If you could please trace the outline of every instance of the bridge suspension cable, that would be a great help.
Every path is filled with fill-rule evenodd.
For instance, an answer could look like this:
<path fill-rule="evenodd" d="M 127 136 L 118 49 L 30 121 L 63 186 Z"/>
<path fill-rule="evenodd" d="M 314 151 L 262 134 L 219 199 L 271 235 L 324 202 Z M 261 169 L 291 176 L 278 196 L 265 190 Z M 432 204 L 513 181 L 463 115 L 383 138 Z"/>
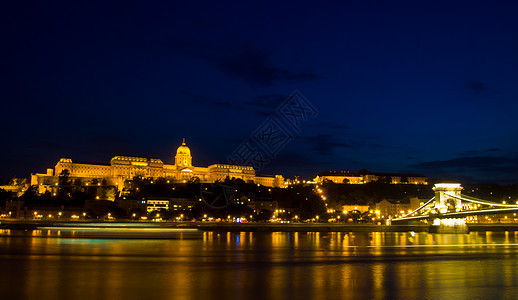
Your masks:
<path fill-rule="evenodd" d="M 518 208 L 518 205 L 507 204 L 503 204 L 491 202 L 485 200 L 479 199 L 472 197 L 466 196 L 460 197 L 453 194 L 445 193 L 447 195 L 456 199 L 458 199 L 464 201 L 475 203 L 479 204 L 492 206 L 509 207 Z M 470 197 L 468 198 L 465 197 Z"/>
<path fill-rule="evenodd" d="M 418 208 L 411 212 L 401 217 L 401 218 L 405 218 L 410 215 L 411 215 L 416 212 L 420 210 L 431 203 L 434 199 L 435 201 L 435 196 L 429 200 Z"/>

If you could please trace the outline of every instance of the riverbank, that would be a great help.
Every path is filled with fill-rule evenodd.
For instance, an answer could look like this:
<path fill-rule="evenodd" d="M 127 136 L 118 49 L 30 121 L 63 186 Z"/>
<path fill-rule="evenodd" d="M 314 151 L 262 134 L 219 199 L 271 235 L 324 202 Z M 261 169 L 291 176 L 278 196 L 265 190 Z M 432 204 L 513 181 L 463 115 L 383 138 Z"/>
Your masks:
<path fill-rule="evenodd" d="M 430 226 L 426 225 L 394 225 L 390 226 L 367 224 L 340 224 L 318 223 L 273 224 L 269 223 L 264 224 L 258 223 L 234 224 L 230 223 L 218 223 L 214 224 L 199 224 L 197 228 L 204 231 L 242 232 L 407 232 L 411 231 L 418 232 L 428 232 Z"/>
<path fill-rule="evenodd" d="M 202 231 L 237 232 L 411 232 L 430 232 L 430 225 L 423 224 L 407 225 L 393 225 L 389 226 L 369 224 L 347 224 L 325 223 L 293 223 L 289 224 L 267 223 L 242 223 L 188 222 L 138 222 L 126 220 L 117 222 L 92 220 L 80 221 L 32 220 L 23 220 L 5 219 L 0 221 L 0 229 L 35 230 L 40 227 L 77 226 L 104 227 L 108 226 L 129 228 L 136 227 L 181 228 L 187 228 L 198 229 Z M 518 224 L 506 224 L 499 223 L 495 224 L 467 224 L 469 231 L 483 232 L 486 231 L 518 231 Z"/>
<path fill-rule="evenodd" d="M 328 224 L 324 223 L 298 224 L 259 224 L 249 223 L 247 224 L 202 224 L 197 226 L 200 230 L 209 231 L 238 232 L 411 232 L 435 232 L 433 226 L 424 224 L 414 225 L 395 225 L 387 226 L 383 225 L 361 224 Z M 493 231 L 497 231 L 501 232 L 508 231 L 518 231 L 518 224 L 467 224 L 468 231 L 478 232 Z"/>

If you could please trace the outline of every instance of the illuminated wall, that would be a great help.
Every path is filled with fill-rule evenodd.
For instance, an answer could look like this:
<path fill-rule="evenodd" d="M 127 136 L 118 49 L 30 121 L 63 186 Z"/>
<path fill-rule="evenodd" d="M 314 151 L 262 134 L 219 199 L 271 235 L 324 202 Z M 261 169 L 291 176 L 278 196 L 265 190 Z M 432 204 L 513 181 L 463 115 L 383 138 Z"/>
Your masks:
<path fill-rule="evenodd" d="M 283 187 L 284 183 L 284 177 L 281 175 L 256 175 L 255 178 L 254 183 L 270 187 Z"/>
<path fill-rule="evenodd" d="M 370 173 L 362 174 L 354 173 L 346 171 L 330 171 L 321 173 L 313 180 L 322 185 L 323 182 L 328 180 L 332 182 L 340 184 L 343 183 L 356 184 L 360 184 L 372 182 L 376 182 L 380 180 L 384 181 L 391 184 L 428 184 L 427 177 L 416 174 L 409 174 L 387 173 Z"/>
<path fill-rule="evenodd" d="M 192 158 L 190 150 L 186 145 L 184 141 L 178 149 L 174 159 L 176 164 L 172 165 L 164 164 L 161 159 L 130 156 L 116 156 L 111 159 L 109 163 L 96 163 L 78 162 L 68 158 L 61 158 L 56 165 L 54 170 L 48 169 L 46 174 L 37 173 L 31 175 L 31 185 L 38 185 L 40 193 L 45 192 L 58 183 L 59 176 L 67 169 L 70 179 L 81 179 L 85 185 L 95 179 L 99 179 L 106 180 L 108 185 L 117 186 L 119 190 L 122 190 L 125 180 L 131 179 L 135 176 L 141 176 L 147 178 L 164 178 L 178 182 L 186 182 L 194 178 L 198 178 L 201 182 L 210 182 L 221 181 L 230 178 L 242 179 L 246 182 L 254 182 L 257 180 L 259 184 L 271 187 L 283 185 L 284 179 L 281 175 L 256 177 L 254 167 L 223 164 L 215 164 L 208 167 L 196 167 L 192 165 Z"/>
<path fill-rule="evenodd" d="M 227 177 L 233 179 L 231 178 L 241 179 L 247 182 L 254 182 L 255 178 L 255 171 L 253 167 L 247 166 L 242 166 L 223 164 L 215 164 L 208 167 L 210 175 L 211 181 L 217 181 L 217 180 L 221 181 L 226 179 Z"/>

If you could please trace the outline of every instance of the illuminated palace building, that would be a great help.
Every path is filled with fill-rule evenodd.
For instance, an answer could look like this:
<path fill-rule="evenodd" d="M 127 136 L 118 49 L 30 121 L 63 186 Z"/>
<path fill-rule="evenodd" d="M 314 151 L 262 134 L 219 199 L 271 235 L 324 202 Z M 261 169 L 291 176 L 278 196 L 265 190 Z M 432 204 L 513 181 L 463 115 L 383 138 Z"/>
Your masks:
<path fill-rule="evenodd" d="M 182 144 L 177 150 L 173 165 L 164 164 L 161 159 L 129 156 L 114 156 L 109 163 L 90 163 L 74 161 L 69 158 L 61 158 L 53 169 L 47 169 L 47 174 L 31 174 L 31 185 L 39 185 L 39 192 L 44 192 L 52 186 L 57 184 L 60 174 L 68 173 L 70 180 L 80 179 L 82 183 L 87 184 L 93 181 L 105 180 L 108 185 L 117 186 L 121 191 L 125 180 L 132 179 L 135 175 L 153 179 L 162 178 L 178 182 L 186 182 L 197 177 L 200 182 L 210 182 L 221 181 L 227 178 L 241 179 L 246 182 L 259 184 L 271 187 L 279 187 L 283 185 L 284 179 L 282 175 L 256 175 L 254 167 L 224 164 L 214 164 L 207 167 L 196 167 L 192 165 L 192 158 L 190 149 L 186 145 L 184 140 Z"/>

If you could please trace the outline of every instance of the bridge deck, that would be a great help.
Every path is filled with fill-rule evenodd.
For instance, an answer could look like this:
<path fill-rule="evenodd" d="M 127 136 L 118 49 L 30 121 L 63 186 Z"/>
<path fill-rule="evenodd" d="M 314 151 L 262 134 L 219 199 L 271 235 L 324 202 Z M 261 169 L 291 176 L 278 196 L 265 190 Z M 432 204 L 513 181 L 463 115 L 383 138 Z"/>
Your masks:
<path fill-rule="evenodd" d="M 436 218 L 453 218 L 470 216 L 481 215 L 504 214 L 518 212 L 518 207 L 516 208 L 507 208 L 493 209 L 475 210 L 471 210 L 456 212 L 447 213 L 439 215 L 432 215 L 412 216 L 410 217 L 393 219 L 392 222 L 402 221 L 415 220 L 420 220 Z"/>

